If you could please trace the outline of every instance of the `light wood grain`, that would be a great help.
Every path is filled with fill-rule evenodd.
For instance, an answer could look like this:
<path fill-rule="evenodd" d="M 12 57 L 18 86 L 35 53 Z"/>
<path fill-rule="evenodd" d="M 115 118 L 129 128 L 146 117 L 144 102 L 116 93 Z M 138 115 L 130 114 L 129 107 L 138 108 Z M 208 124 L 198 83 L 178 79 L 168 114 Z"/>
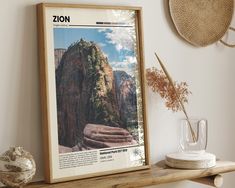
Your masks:
<path fill-rule="evenodd" d="M 42 121 L 43 141 L 43 149 L 45 168 L 45 178 L 47 182 L 51 182 L 51 152 L 50 145 L 49 118 L 50 118 L 48 108 L 49 103 L 48 102 L 48 84 L 47 65 L 46 67 L 47 61 L 46 41 L 45 30 L 45 11 L 43 7 L 43 4 L 39 4 L 38 6 L 37 4 L 37 16 L 38 36 L 38 53 L 40 72 L 40 80 L 41 110 Z"/>
<path fill-rule="evenodd" d="M 149 160 L 150 156 L 149 145 L 148 126 L 147 117 L 147 107 L 146 86 L 147 88 L 145 73 L 145 65 L 144 46 L 144 40 L 143 35 L 144 37 L 143 28 L 143 15 L 142 8 L 135 7 L 136 13 L 136 36 L 139 36 L 136 38 L 137 42 L 137 55 L 139 68 L 140 76 L 141 89 L 142 101 L 143 123 L 144 121 L 144 136 L 145 150 L 145 154 L 146 164 L 149 165 L 150 165 L 150 161 Z"/>
<path fill-rule="evenodd" d="M 66 8 L 81 8 L 98 9 L 106 9 L 123 10 L 141 10 L 142 8 L 143 7 L 133 6 L 123 6 L 107 5 L 101 5 L 85 4 L 75 4 L 59 3 L 41 3 L 43 6 L 48 7 Z"/>
<path fill-rule="evenodd" d="M 218 187 L 216 188 L 222 187 L 223 183 L 223 179 L 222 175 L 218 174 L 218 175 L 207 177 L 197 179 L 193 180 L 192 181 L 203 184 L 208 185 L 214 187 Z"/>
<path fill-rule="evenodd" d="M 100 177 L 86 179 L 62 183 L 58 184 L 51 184 L 37 183 L 27 186 L 27 188 L 66 188 L 82 187 L 97 188 L 125 188 L 142 187 L 154 185 L 167 183 L 179 181 L 184 180 L 193 180 L 204 177 L 235 171 L 235 162 L 223 161 L 218 161 L 216 166 L 212 168 L 207 169 L 193 170 L 188 170 L 176 169 L 170 168 L 166 166 L 164 161 L 162 161 L 157 164 L 152 166 L 150 169 L 146 170 L 139 171 L 119 174 Z M 205 182 L 200 182 L 205 184 Z"/>

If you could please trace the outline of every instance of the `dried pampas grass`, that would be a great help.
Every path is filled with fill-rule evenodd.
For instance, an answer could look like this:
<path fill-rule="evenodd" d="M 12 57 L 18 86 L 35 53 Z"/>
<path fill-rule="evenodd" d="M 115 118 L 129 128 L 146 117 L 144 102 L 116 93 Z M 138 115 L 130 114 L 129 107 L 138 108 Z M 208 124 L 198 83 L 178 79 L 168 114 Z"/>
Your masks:
<path fill-rule="evenodd" d="M 158 93 L 164 100 L 165 98 L 165 104 L 167 108 L 172 110 L 174 112 L 181 111 L 183 110 L 181 105 L 178 100 L 177 95 L 178 93 L 179 100 L 183 103 L 188 103 L 188 99 L 187 98 L 190 93 L 191 95 L 191 92 L 189 91 L 187 83 L 185 82 L 178 83 L 174 81 L 174 88 L 167 77 L 163 71 L 158 69 L 154 67 L 151 67 L 153 68 L 146 69 L 146 76 L 148 87 L 149 85 L 153 92 Z"/>
<path fill-rule="evenodd" d="M 156 53 L 155 54 L 155 55 L 158 61 L 161 66 L 162 70 L 158 70 L 157 68 L 153 67 L 149 69 L 146 69 L 146 77 L 148 86 L 150 86 L 153 91 L 154 92 L 159 93 L 162 98 L 165 99 L 165 104 L 167 108 L 172 110 L 173 112 L 182 111 L 183 111 L 187 121 L 188 121 L 191 132 L 192 137 L 194 142 L 196 142 L 196 136 L 192 128 L 188 115 L 184 106 L 185 103 L 189 103 L 187 98 L 190 93 L 191 95 L 191 93 L 188 88 L 188 86 L 186 82 L 177 83 L 176 81 L 173 81 L 164 65 Z"/>

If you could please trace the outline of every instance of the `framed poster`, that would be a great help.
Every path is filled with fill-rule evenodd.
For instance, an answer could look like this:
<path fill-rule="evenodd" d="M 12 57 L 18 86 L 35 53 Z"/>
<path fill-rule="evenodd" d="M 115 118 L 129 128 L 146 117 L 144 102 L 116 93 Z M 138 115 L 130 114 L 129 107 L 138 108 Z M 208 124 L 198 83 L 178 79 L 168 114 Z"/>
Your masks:
<path fill-rule="evenodd" d="M 60 4 L 40 4 L 37 6 L 38 16 L 39 54 L 42 107 L 46 181 L 51 183 L 100 175 L 143 169 L 149 167 L 146 120 L 145 113 L 144 77 L 143 51 L 141 23 L 141 7 L 125 7 Z"/>

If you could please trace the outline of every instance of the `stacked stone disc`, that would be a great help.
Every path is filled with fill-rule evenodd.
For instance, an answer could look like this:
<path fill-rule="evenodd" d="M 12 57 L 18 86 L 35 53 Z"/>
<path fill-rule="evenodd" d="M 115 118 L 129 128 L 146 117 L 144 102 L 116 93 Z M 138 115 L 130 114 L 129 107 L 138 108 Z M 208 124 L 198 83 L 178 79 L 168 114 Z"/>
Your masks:
<path fill-rule="evenodd" d="M 131 134 L 125 129 L 116 127 L 113 127 L 96 124 L 87 124 L 84 130 L 84 134 L 83 149 L 95 149 L 113 147 L 132 145 L 137 144 L 137 143 L 133 138 Z"/>

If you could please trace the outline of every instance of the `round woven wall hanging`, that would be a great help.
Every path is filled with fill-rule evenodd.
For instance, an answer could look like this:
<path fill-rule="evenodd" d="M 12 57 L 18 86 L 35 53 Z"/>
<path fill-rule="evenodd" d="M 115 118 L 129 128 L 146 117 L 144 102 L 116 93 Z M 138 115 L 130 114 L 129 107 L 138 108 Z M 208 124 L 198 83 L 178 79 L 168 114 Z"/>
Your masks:
<path fill-rule="evenodd" d="M 171 17 L 176 28 L 178 32 L 184 39 L 190 43 L 195 46 L 203 47 L 209 45 L 218 41 L 220 41 L 227 46 L 231 47 L 235 47 L 235 45 L 231 45 L 221 40 L 221 39 L 229 29 L 235 31 L 235 29 L 230 26 L 232 20 L 234 8 L 234 0 L 169 0 L 169 5 Z"/>

